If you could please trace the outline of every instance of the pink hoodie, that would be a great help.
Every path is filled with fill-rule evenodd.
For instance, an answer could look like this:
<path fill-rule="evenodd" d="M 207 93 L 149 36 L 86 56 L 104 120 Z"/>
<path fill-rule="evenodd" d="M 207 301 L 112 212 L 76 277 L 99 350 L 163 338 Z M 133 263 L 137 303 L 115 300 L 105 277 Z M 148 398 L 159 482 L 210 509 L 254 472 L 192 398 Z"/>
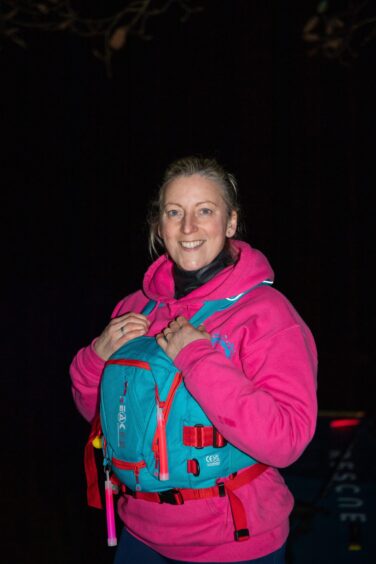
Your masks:
<path fill-rule="evenodd" d="M 270 286 L 261 286 L 248 293 L 233 307 L 215 314 L 205 322 L 206 329 L 212 336 L 212 342 L 202 339 L 185 346 L 175 360 L 175 364 L 182 373 L 186 387 L 202 407 L 214 425 L 225 438 L 257 460 L 270 466 L 261 476 L 235 491 L 246 509 L 251 538 L 242 542 L 234 542 L 234 526 L 227 497 L 189 501 L 180 506 L 153 503 L 122 496 L 118 504 L 119 515 L 131 533 L 165 556 L 176 560 L 229 562 L 258 558 L 277 550 L 285 541 L 288 534 L 288 518 L 293 506 L 293 497 L 276 468 L 290 465 L 301 455 L 314 434 L 317 414 L 316 385 L 317 353 L 311 332 L 287 299 Z M 266 279 L 273 280 L 273 272 L 266 258 L 243 241 L 231 241 L 238 254 L 237 264 L 226 268 L 204 285 L 179 300 L 175 300 L 171 261 L 164 255 L 153 263 L 145 274 L 143 289 L 127 297 L 118 304 L 113 313 L 113 317 L 132 311 L 140 312 L 150 298 L 162 304 L 150 314 L 149 335 L 155 335 L 179 314 L 189 318 L 201 307 L 203 301 L 236 296 Z M 71 365 L 73 397 L 80 412 L 89 422 L 94 416 L 98 402 L 98 389 L 104 362 L 96 354 L 92 344 L 78 352 Z"/>

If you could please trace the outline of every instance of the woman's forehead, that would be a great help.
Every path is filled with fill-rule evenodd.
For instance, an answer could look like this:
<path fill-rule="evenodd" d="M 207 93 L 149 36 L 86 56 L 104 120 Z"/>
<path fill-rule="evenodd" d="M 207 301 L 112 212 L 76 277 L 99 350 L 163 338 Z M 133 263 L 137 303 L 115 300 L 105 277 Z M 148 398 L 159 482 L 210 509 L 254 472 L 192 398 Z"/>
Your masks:
<path fill-rule="evenodd" d="M 170 201 L 177 203 L 178 200 L 185 201 L 192 201 L 194 200 L 198 202 L 212 201 L 216 204 L 219 200 L 223 200 L 222 193 L 222 188 L 218 183 L 211 179 L 198 174 L 196 174 L 189 176 L 181 176 L 171 181 L 166 187 L 164 194 L 164 205 Z"/>

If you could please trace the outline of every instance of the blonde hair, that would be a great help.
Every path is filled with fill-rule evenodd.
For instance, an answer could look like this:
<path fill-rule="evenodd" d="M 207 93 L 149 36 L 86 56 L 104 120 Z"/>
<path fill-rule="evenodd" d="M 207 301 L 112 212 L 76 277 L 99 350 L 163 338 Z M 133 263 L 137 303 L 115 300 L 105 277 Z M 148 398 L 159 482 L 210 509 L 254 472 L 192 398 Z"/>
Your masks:
<path fill-rule="evenodd" d="M 163 209 L 165 193 L 168 186 L 171 182 L 180 177 L 186 177 L 198 174 L 216 183 L 221 189 L 223 199 L 226 205 L 228 215 L 229 219 L 233 211 L 237 213 L 239 219 L 240 207 L 238 201 L 238 192 L 236 179 L 232 174 L 228 172 L 213 158 L 205 158 L 197 156 L 188 156 L 174 161 L 168 166 L 164 174 L 161 185 L 154 200 L 150 203 L 150 210 L 148 215 L 149 235 L 149 251 L 152 256 L 159 255 L 158 246 L 163 247 L 163 242 L 159 234 L 159 228 L 161 216 Z M 240 229 L 238 220 L 238 225 L 235 236 L 239 234 Z"/>

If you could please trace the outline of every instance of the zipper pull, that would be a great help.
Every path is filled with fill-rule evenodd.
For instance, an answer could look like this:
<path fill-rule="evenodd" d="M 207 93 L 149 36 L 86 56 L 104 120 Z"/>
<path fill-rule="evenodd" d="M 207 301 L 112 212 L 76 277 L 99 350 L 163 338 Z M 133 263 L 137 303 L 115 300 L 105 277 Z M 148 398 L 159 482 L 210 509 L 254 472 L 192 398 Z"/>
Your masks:
<path fill-rule="evenodd" d="M 141 488 L 139 481 L 139 477 L 140 469 L 137 465 L 134 469 L 134 474 L 136 482 L 135 490 L 140 492 Z"/>

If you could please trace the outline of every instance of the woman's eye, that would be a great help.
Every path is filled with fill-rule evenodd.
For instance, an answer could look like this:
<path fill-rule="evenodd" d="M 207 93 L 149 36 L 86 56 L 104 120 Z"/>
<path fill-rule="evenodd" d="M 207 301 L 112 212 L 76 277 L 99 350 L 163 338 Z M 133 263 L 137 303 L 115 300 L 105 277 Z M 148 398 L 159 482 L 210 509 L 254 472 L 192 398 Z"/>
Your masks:
<path fill-rule="evenodd" d="M 178 211 L 180 210 L 171 209 L 173 210 L 167 210 L 166 213 L 167 217 L 172 218 L 178 217 L 180 212 Z"/>
<path fill-rule="evenodd" d="M 213 212 L 213 210 L 209 208 L 201 208 L 199 211 L 200 214 L 203 215 L 211 215 Z"/>

